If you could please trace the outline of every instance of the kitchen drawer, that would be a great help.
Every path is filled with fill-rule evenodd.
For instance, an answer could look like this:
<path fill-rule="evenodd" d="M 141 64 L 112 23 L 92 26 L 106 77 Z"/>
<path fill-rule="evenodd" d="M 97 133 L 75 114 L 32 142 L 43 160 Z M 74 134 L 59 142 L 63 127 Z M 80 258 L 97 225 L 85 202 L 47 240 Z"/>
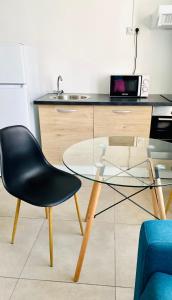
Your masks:
<path fill-rule="evenodd" d="M 113 107 L 101 106 L 94 106 L 94 137 L 103 136 L 111 136 L 115 135 L 120 136 L 138 136 L 149 137 L 151 120 L 152 111 L 152 107 L 139 106 L 117 106 Z"/>
<path fill-rule="evenodd" d="M 47 158 L 51 163 L 56 164 L 62 161 L 63 152 L 71 145 L 85 139 L 93 138 L 93 106 L 62 105 L 39 105 L 39 113 L 41 134 L 42 148 L 44 153 Z"/>

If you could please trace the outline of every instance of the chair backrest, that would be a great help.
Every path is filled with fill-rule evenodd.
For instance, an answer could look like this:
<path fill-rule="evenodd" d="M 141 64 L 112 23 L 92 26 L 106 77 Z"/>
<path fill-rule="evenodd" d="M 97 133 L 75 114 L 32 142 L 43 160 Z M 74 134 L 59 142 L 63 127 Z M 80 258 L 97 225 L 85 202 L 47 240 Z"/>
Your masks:
<path fill-rule="evenodd" d="M 9 192 L 14 185 L 19 183 L 19 181 L 23 181 L 29 177 L 31 177 L 35 172 L 39 171 L 40 167 L 46 164 L 47 162 L 36 139 L 26 127 L 19 125 L 15 126 L 12 126 L 4 128 L 0 130 L 0 144 L 1 154 L 0 152 L 1 160 L 1 174 L 4 186 Z"/>

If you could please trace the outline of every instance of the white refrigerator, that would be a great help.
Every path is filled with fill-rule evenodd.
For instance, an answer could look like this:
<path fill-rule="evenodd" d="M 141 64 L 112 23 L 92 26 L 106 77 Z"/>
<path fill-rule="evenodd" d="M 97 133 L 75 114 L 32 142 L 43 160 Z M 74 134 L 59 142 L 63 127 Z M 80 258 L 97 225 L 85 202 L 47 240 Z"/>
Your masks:
<path fill-rule="evenodd" d="M 23 125 L 29 128 L 36 137 L 39 137 L 38 128 L 38 124 L 37 113 L 33 104 L 33 100 L 40 95 L 39 87 L 38 68 L 35 49 L 21 44 L 0 44 L 0 129 L 7 126 L 16 125 Z"/>

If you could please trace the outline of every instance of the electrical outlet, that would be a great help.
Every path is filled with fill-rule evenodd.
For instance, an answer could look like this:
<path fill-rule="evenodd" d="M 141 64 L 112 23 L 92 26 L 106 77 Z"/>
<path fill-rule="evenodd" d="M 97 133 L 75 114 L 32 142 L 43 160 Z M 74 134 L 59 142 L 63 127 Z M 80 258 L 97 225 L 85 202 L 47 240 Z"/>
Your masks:
<path fill-rule="evenodd" d="M 133 35 L 134 34 L 134 30 L 136 30 L 132 27 L 126 27 L 126 34 L 129 35 Z"/>

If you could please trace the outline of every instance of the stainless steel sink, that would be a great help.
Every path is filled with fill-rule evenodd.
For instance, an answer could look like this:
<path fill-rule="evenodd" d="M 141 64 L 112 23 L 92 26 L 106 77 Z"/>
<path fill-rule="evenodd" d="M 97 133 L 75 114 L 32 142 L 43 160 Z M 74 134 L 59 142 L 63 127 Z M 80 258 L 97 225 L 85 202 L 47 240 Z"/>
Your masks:
<path fill-rule="evenodd" d="M 63 95 L 52 94 L 51 96 L 50 94 L 50 99 L 54 99 L 65 100 L 86 100 L 90 97 L 86 95 L 74 94 L 61 94 Z"/>

